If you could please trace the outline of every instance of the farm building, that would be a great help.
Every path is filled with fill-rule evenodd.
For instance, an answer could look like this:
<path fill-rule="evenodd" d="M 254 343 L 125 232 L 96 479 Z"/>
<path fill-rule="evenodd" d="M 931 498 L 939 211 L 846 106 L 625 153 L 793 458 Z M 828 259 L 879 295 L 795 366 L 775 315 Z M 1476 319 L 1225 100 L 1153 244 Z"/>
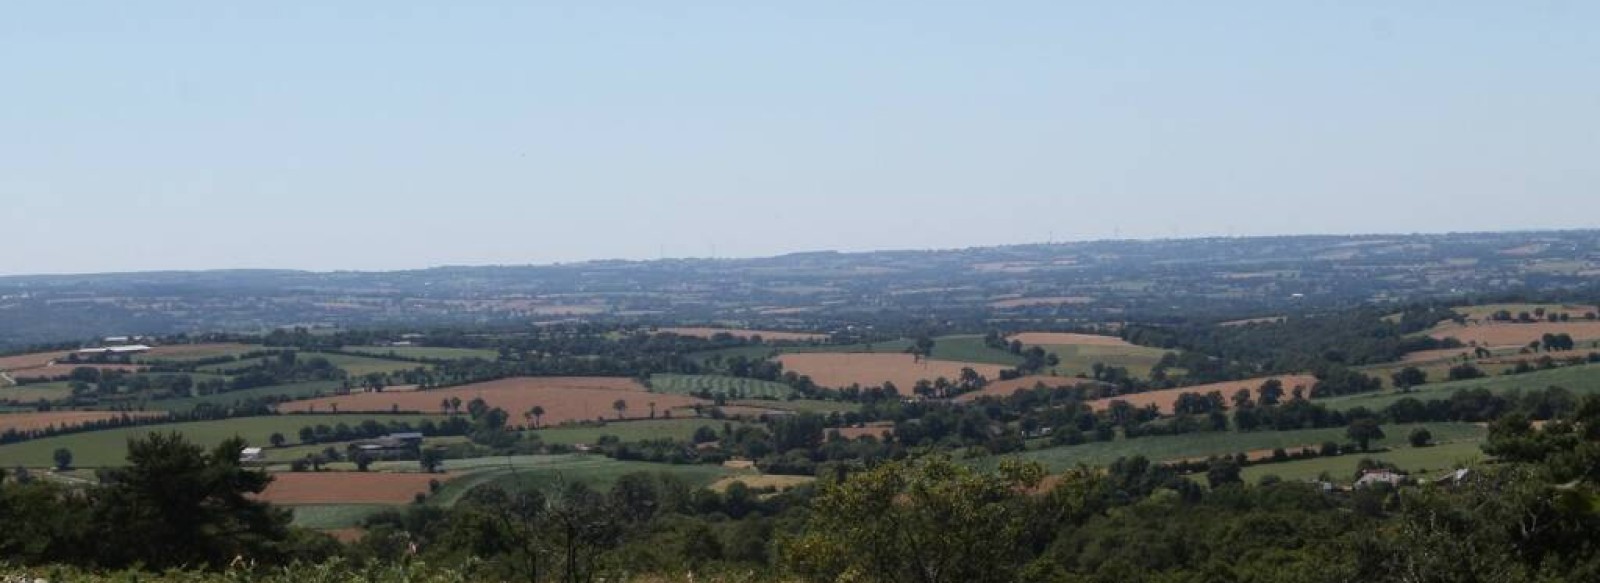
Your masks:
<path fill-rule="evenodd" d="M 133 345 L 125 345 L 85 348 L 75 351 L 75 355 L 84 356 L 113 355 L 123 355 L 138 354 L 150 351 L 151 347 L 140 344 Z"/>
<path fill-rule="evenodd" d="M 1359 488 L 1367 487 L 1382 483 L 1392 486 L 1398 486 L 1405 482 L 1408 476 L 1387 470 L 1368 470 L 1363 472 L 1362 476 L 1356 481 L 1354 487 Z"/>
<path fill-rule="evenodd" d="M 420 455 L 420 449 L 423 439 L 423 434 L 414 432 L 392 434 L 379 438 L 354 442 L 348 446 L 348 455 L 353 458 L 362 455 L 375 460 L 402 460 L 417 459 Z"/>
<path fill-rule="evenodd" d="M 251 463 L 264 461 L 265 458 L 262 447 L 246 447 L 241 450 L 239 460 L 242 463 Z"/>

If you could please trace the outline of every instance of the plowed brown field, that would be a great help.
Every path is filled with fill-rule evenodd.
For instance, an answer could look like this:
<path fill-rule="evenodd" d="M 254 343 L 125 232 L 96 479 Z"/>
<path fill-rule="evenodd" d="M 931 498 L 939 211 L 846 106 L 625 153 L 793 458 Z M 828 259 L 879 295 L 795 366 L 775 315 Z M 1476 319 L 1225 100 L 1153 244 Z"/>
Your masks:
<path fill-rule="evenodd" d="M 402 504 L 412 502 L 416 494 L 429 492 L 430 480 L 446 482 L 454 476 L 450 474 L 354 472 L 273 473 L 274 479 L 258 498 L 276 504 Z"/>
<path fill-rule="evenodd" d="M 837 388 L 858 384 L 863 387 L 878 386 L 891 381 L 902 394 L 909 394 L 918 380 L 934 380 L 941 377 L 954 381 L 959 378 L 963 368 L 969 367 L 986 378 L 997 378 L 1004 367 L 999 365 L 923 359 L 918 361 L 910 354 L 888 353 L 797 353 L 780 355 L 778 359 L 783 365 L 785 370 L 808 376 L 818 385 Z"/>
<path fill-rule="evenodd" d="M 399 392 L 363 393 L 290 402 L 279 406 L 283 412 L 333 412 L 336 406 L 338 412 L 413 412 L 442 413 L 441 401 L 452 397 L 461 399 L 463 411 L 471 400 L 482 397 L 490 406 L 502 408 L 511 414 L 511 424 L 525 424 L 523 414 L 535 406 L 545 408 L 541 423 L 547 426 L 577 420 L 616 419 L 620 416 L 612 406 L 619 398 L 628 405 L 621 417 L 632 419 L 649 417 L 652 402 L 659 418 L 669 409 L 687 407 L 710 402 L 683 395 L 650 393 L 632 379 L 612 377 L 526 377 L 499 380 L 445 389 Z"/>
<path fill-rule="evenodd" d="M 1600 339 L 1600 322 L 1581 321 L 1555 323 L 1546 322 L 1538 323 L 1497 323 L 1461 326 L 1449 323 L 1435 327 L 1428 332 L 1430 336 L 1440 339 L 1454 337 L 1464 343 L 1490 347 L 1509 346 L 1524 346 L 1533 341 L 1541 339 L 1545 333 L 1555 334 L 1566 333 L 1578 341 Z"/>
<path fill-rule="evenodd" d="M 52 352 L 37 353 L 0 357 L 0 370 L 15 371 L 46 366 L 50 362 L 59 359 L 65 358 L 68 353 L 67 351 L 56 351 Z"/>

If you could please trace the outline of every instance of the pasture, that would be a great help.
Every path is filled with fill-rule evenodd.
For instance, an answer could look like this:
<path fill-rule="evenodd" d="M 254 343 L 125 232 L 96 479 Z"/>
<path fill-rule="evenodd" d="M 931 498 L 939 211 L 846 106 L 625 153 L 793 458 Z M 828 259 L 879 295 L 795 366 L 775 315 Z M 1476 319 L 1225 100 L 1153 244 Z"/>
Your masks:
<path fill-rule="evenodd" d="M 446 484 L 432 501 L 443 506 L 452 506 L 467 492 L 480 485 L 492 485 L 515 490 L 527 488 L 552 489 L 563 483 L 582 483 L 598 489 L 607 489 L 621 476 L 637 472 L 665 474 L 680 478 L 693 487 L 705 487 L 736 471 L 721 466 L 705 465 L 674 465 L 632 461 L 619 461 L 601 456 L 572 454 L 568 455 L 542 455 L 512 456 L 445 461 L 444 469 L 448 472 L 461 473 L 460 477 Z"/>
<path fill-rule="evenodd" d="M 119 466 L 125 462 L 127 440 L 156 432 L 178 432 L 193 442 L 209 448 L 231 437 L 240 436 L 252 445 L 267 446 L 271 433 L 278 432 L 293 440 L 301 427 L 321 424 L 334 425 L 345 423 L 353 426 L 369 419 L 384 423 L 399 421 L 415 425 L 426 419 L 441 420 L 440 416 L 398 415 L 278 415 L 209 421 L 156 424 L 78 433 L 0 445 L 0 466 L 22 465 L 32 467 L 52 466 L 52 455 L 56 448 L 67 448 L 75 454 L 75 465 L 85 467 Z"/>
<path fill-rule="evenodd" d="M 1397 401 L 1409 397 L 1424 401 L 1438 399 L 1449 399 L 1451 394 L 1459 390 L 1474 389 L 1484 389 L 1497 394 L 1501 394 L 1516 390 L 1542 389 L 1553 386 L 1558 386 L 1580 395 L 1600 393 L 1600 364 L 1587 364 L 1532 372 L 1518 375 L 1487 377 L 1422 385 L 1405 392 L 1388 392 L 1347 395 L 1317 401 L 1332 409 L 1347 410 L 1357 407 L 1379 410 Z"/>
<path fill-rule="evenodd" d="M 1059 358 L 1059 364 L 1051 369 L 1054 374 L 1061 376 L 1091 375 L 1095 363 L 1124 368 L 1137 377 L 1148 377 L 1153 367 L 1159 363 L 1168 351 L 1160 349 L 1135 345 L 1113 336 L 1072 333 L 1047 333 L 1032 332 L 1018 334 L 1008 337 L 1007 341 L 1019 341 L 1028 347 L 1037 346 Z"/>
<path fill-rule="evenodd" d="M 903 393 L 909 393 L 918 380 L 932 380 L 942 377 L 954 381 L 959 378 L 963 368 L 970 368 L 986 378 L 997 378 L 1004 367 L 990 364 L 924 359 L 918 359 L 909 354 L 839 353 L 798 353 L 780 355 L 778 359 L 786 370 L 809 376 L 819 386 L 838 388 L 857 384 L 863 387 L 878 386 L 890 381 Z"/>
<path fill-rule="evenodd" d="M 412 346 L 345 346 L 342 351 L 356 353 L 377 357 L 395 356 L 403 358 L 445 360 L 456 360 L 472 358 L 493 361 L 499 359 L 499 351 L 488 349 Z"/>
<path fill-rule="evenodd" d="M 682 418 L 628 421 L 549 427 L 527 432 L 548 444 L 595 444 L 604 436 L 614 436 L 624 442 L 634 442 L 648 439 L 669 438 L 688 441 L 700 427 L 708 427 L 720 433 L 725 421 L 691 417 Z M 736 426 L 743 425 L 737 422 L 730 422 Z"/>
<path fill-rule="evenodd" d="M 661 416 L 668 410 L 690 407 L 708 402 L 688 396 L 647 392 L 633 379 L 615 377 L 525 377 L 499 380 L 442 389 L 400 392 L 370 392 L 289 402 L 280 405 L 280 411 L 299 412 L 443 412 L 442 401 L 458 398 L 463 405 L 479 398 L 510 413 L 512 424 L 525 424 L 523 415 L 537 405 L 546 410 L 540 424 L 553 425 L 569 421 L 585 421 L 601 419 L 638 419 Z M 627 408 L 620 412 L 612 406 L 620 399 Z"/>
<path fill-rule="evenodd" d="M 1087 402 L 1096 412 L 1106 410 L 1112 401 L 1122 400 L 1139 409 L 1154 403 L 1164 414 L 1173 414 L 1173 405 L 1182 394 L 1191 393 L 1203 395 L 1215 391 L 1221 392 L 1230 407 L 1233 395 L 1242 388 L 1250 390 L 1252 399 L 1258 398 L 1257 390 L 1266 381 L 1275 378 L 1282 382 L 1284 392 L 1283 399 L 1288 399 L 1295 387 L 1304 387 L 1307 395 L 1316 381 L 1315 377 L 1308 375 L 1285 375 L 1274 377 L 1264 377 L 1239 381 L 1232 381 L 1121 395 L 1114 397 L 1091 400 Z"/>
<path fill-rule="evenodd" d="M 71 388 L 67 382 L 54 382 L 12 386 L 0 385 L 0 403 L 13 403 L 21 405 L 29 405 L 42 401 L 57 401 L 71 397 Z"/>
<path fill-rule="evenodd" d="M 808 412 L 826 415 L 833 413 L 858 412 L 861 408 L 861 404 L 842 401 L 831 401 L 807 399 L 777 401 L 745 400 L 728 401 L 733 405 L 801 412 Z"/>
<path fill-rule="evenodd" d="M 1385 451 L 1329 457 L 1321 457 L 1276 463 L 1254 465 L 1243 468 L 1241 476 L 1248 483 L 1257 483 L 1262 476 L 1273 475 L 1288 481 L 1313 481 L 1326 472 L 1336 483 L 1352 483 L 1356 478 L 1356 468 L 1361 459 L 1368 458 L 1391 463 L 1420 477 L 1438 477 L 1450 471 L 1482 460 L 1481 440 L 1470 439 L 1418 448 L 1398 443 L 1393 439 L 1388 439 L 1391 449 Z"/>
<path fill-rule="evenodd" d="M 277 385 L 180 398 L 153 400 L 147 402 L 144 406 L 170 411 L 191 411 L 196 405 L 207 404 L 222 406 L 229 406 L 246 400 L 270 397 L 287 397 L 293 399 L 302 399 L 333 393 L 344 384 L 340 381 L 315 381 L 309 382 Z"/>
<path fill-rule="evenodd" d="M 345 370 L 351 377 L 356 378 L 374 373 L 383 374 L 389 374 L 412 369 L 426 367 L 427 365 L 417 363 L 343 354 L 317 353 L 305 353 L 298 356 L 302 359 L 315 358 L 325 358 L 336 367 Z"/>
<path fill-rule="evenodd" d="M 394 510 L 396 506 L 388 504 L 317 504 L 312 505 L 286 506 L 293 513 L 293 524 L 300 527 L 318 530 L 346 529 L 360 525 L 367 518 L 387 510 Z"/>
<path fill-rule="evenodd" d="M 693 375 L 660 374 L 650 377 L 650 391 L 659 393 L 687 395 L 707 391 L 715 395 L 719 394 L 744 399 L 784 399 L 793 394 L 793 390 L 786 384 L 775 382 L 744 378 L 714 375 Z"/>
<path fill-rule="evenodd" d="M 1289 450 L 1308 446 L 1315 447 L 1326 441 L 1346 444 L 1345 427 L 1283 431 L 1233 432 L 1205 432 L 1166 436 L 1151 436 L 1044 449 L 975 459 L 975 466 L 996 468 L 1000 459 L 1009 458 L 1042 463 L 1053 473 L 1080 465 L 1097 466 L 1108 464 L 1120 458 L 1141 455 L 1153 461 L 1171 461 L 1278 448 Z M 1424 423 L 1399 425 L 1389 424 L 1381 426 L 1387 438 L 1373 442 L 1376 447 L 1404 444 L 1407 435 L 1416 427 L 1427 427 L 1439 443 L 1480 439 L 1487 433 L 1484 427 L 1470 423 Z"/>
<path fill-rule="evenodd" d="M 135 362 L 162 361 L 172 361 L 176 362 L 191 361 L 222 356 L 234 356 L 254 351 L 265 350 L 265 346 L 236 343 L 203 343 L 201 344 L 180 344 L 157 346 L 153 347 L 150 351 L 135 357 Z"/>

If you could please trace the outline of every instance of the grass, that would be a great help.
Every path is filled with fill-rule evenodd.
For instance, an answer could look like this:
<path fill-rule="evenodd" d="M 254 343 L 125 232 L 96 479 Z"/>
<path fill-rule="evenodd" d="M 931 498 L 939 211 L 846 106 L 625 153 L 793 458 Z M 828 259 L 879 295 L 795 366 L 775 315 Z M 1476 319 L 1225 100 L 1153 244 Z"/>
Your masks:
<path fill-rule="evenodd" d="M 0 403 L 15 403 L 25 405 L 30 405 L 42 399 L 48 401 L 56 401 L 65 399 L 71 396 L 70 384 L 66 382 L 52 382 L 17 386 L 10 386 L 0 387 Z"/>
<path fill-rule="evenodd" d="M 393 347 L 383 346 L 345 346 L 342 351 L 364 354 L 378 357 L 389 356 L 398 356 L 404 358 L 434 359 L 447 360 L 476 358 L 493 361 L 499 359 L 499 351 L 486 349 L 410 346 Z"/>
<path fill-rule="evenodd" d="M 298 356 L 302 359 L 317 358 L 325 358 L 333 365 L 346 371 L 352 378 L 359 377 L 372 373 L 388 374 L 428 366 L 423 364 L 403 361 L 389 360 L 371 357 L 321 353 L 309 353 Z"/>
<path fill-rule="evenodd" d="M 445 506 L 452 506 L 467 492 L 480 485 L 491 484 L 511 489 L 552 489 L 562 483 L 582 483 L 598 489 L 607 489 L 621 476 L 636 472 L 663 473 L 677 476 L 693 487 L 703 487 L 735 472 L 722 466 L 700 465 L 674 465 L 632 461 L 619 461 L 595 455 L 535 455 L 455 460 L 447 460 L 444 466 L 445 471 L 467 471 L 466 475 L 447 482 L 433 498 L 433 503 Z"/>
<path fill-rule="evenodd" d="M 160 356 L 142 355 L 134 358 L 135 362 L 171 362 L 178 363 L 194 361 L 220 356 L 239 355 L 268 348 L 260 345 L 241 345 L 223 344 L 212 346 L 206 346 L 202 348 L 198 346 L 182 346 L 180 351 Z"/>
<path fill-rule="evenodd" d="M 1419 474 L 1434 476 L 1461 467 L 1464 463 L 1482 459 L 1481 440 L 1470 439 L 1419 448 L 1403 445 L 1387 451 L 1364 454 L 1352 454 L 1333 457 L 1322 457 L 1278 463 L 1252 465 L 1243 469 L 1242 476 L 1247 483 L 1257 483 L 1262 476 L 1275 475 L 1285 480 L 1296 481 L 1315 480 L 1325 472 L 1337 482 L 1347 483 L 1354 481 L 1358 462 L 1365 457 L 1394 464 L 1403 470 Z"/>
<path fill-rule="evenodd" d="M 1166 461 L 1237 453 L 1255 450 L 1315 446 L 1325 441 L 1347 443 L 1344 427 L 1287 431 L 1229 432 L 1207 432 L 1168 436 L 1152 436 L 1053 448 L 1010 454 L 1004 457 L 1040 462 L 1052 471 L 1060 471 L 1081 464 L 1093 466 L 1104 465 L 1121 458 L 1141 455 L 1155 461 Z M 1406 437 L 1415 427 L 1427 427 L 1438 442 L 1478 439 L 1486 433 L 1484 428 L 1472 423 L 1426 423 L 1428 424 L 1383 425 L 1387 439 L 1373 442 L 1377 445 L 1403 444 Z M 992 467 L 998 464 L 999 457 L 985 457 L 976 460 L 978 466 Z"/>
<path fill-rule="evenodd" d="M 285 432 L 285 437 L 297 444 L 278 448 L 266 447 L 263 452 L 265 460 L 268 464 L 286 464 L 295 460 L 304 459 L 307 455 L 320 453 L 330 446 L 342 453 L 347 451 L 348 446 L 355 441 L 309 444 L 298 444 L 298 435 Z M 441 446 L 469 442 L 468 438 L 461 436 L 441 436 L 424 438 L 424 447 Z M 398 464 L 399 469 L 414 469 L 419 465 L 414 461 L 403 461 Z M 352 463 L 351 468 L 355 467 Z"/>
<path fill-rule="evenodd" d="M 608 435 L 615 436 L 624 442 L 628 442 L 667 437 L 688 440 L 699 427 L 709 427 L 720 432 L 723 422 L 707 418 L 703 419 L 687 418 L 686 419 L 625 421 L 608 423 L 602 426 L 564 426 L 541 429 L 533 431 L 543 442 L 550 444 L 593 444 L 598 442 L 600 437 Z"/>
<path fill-rule="evenodd" d="M 279 432 L 293 440 L 301 427 L 319 424 L 335 425 L 342 422 L 353 426 L 369 418 L 384 423 L 394 420 L 404 421 L 415 425 L 425 419 L 442 420 L 441 416 L 364 414 L 344 414 L 340 415 L 281 415 L 183 423 L 168 423 L 85 432 L 27 441 L 0 446 L 0 468 L 15 465 L 43 467 L 53 464 L 53 452 L 58 448 L 67 448 L 75 454 L 75 465 L 85 467 L 119 466 L 124 462 L 127 440 L 154 432 L 180 432 L 191 441 L 209 448 L 228 438 L 239 436 L 256 445 L 267 445 L 272 433 Z"/>
<path fill-rule="evenodd" d="M 1519 375 L 1482 377 L 1483 378 L 1422 385 L 1404 393 L 1394 392 L 1371 393 L 1328 398 L 1316 401 L 1333 409 L 1346 410 L 1361 406 L 1374 410 L 1379 410 L 1403 398 L 1412 397 L 1424 401 L 1438 399 L 1448 399 L 1455 391 L 1469 389 L 1485 389 L 1498 394 L 1518 390 L 1542 389 L 1552 386 L 1559 386 L 1580 395 L 1600 393 L 1600 364 L 1586 364 L 1532 372 Z"/>
<path fill-rule="evenodd" d="M 1056 376 L 1076 376 L 1080 374 L 1091 374 L 1095 363 L 1125 368 L 1136 377 L 1147 378 L 1155 365 L 1159 363 L 1167 351 L 1155 348 L 1140 346 L 1064 345 L 1045 345 L 1040 347 L 1058 357 L 1061 361 L 1054 369 Z"/>
<path fill-rule="evenodd" d="M 256 399 L 272 396 L 286 396 L 296 399 L 308 398 L 320 394 L 330 394 L 343 385 L 341 381 L 315 381 L 310 382 L 276 385 L 208 395 L 173 399 L 155 400 L 146 403 L 147 408 L 172 411 L 190 411 L 197 405 L 205 403 L 221 406 L 229 406 L 248 399 Z"/>
<path fill-rule="evenodd" d="M 684 355 L 688 358 L 704 363 L 718 357 L 725 359 L 730 359 L 737 356 L 742 356 L 748 359 L 756 360 L 765 359 L 777 350 L 773 347 L 758 345 L 753 345 L 694 352 Z"/>
<path fill-rule="evenodd" d="M 305 528 L 323 530 L 357 527 L 367 518 L 384 511 L 398 508 L 398 506 L 381 504 L 324 504 L 322 505 L 310 505 L 288 506 L 293 514 L 293 525 Z"/>
<path fill-rule="evenodd" d="M 693 394 L 702 391 L 708 391 L 714 394 L 732 395 L 741 398 L 764 399 L 785 399 L 794 392 L 789 386 L 781 383 L 734 377 L 711 375 L 693 375 L 659 374 L 651 376 L 650 383 L 653 392 L 673 394 Z"/>

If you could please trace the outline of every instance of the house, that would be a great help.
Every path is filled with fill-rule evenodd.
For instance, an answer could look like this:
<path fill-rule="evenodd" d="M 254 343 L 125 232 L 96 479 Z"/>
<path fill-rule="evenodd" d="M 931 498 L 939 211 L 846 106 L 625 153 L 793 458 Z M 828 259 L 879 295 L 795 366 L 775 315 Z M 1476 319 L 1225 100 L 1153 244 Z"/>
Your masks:
<path fill-rule="evenodd" d="M 1390 471 L 1391 470 L 1365 470 L 1362 475 L 1356 482 L 1354 486 L 1356 488 L 1368 487 L 1378 484 L 1387 484 L 1391 486 L 1399 486 L 1408 479 L 1408 476 Z"/>
<path fill-rule="evenodd" d="M 265 461 L 265 458 L 262 447 L 246 447 L 241 450 L 239 459 L 240 463 L 256 463 Z"/>
<path fill-rule="evenodd" d="M 363 456 L 373 460 L 410 460 L 419 458 L 423 435 L 416 432 L 407 432 L 403 433 L 395 433 L 374 439 L 357 441 L 346 447 L 349 457 Z"/>

